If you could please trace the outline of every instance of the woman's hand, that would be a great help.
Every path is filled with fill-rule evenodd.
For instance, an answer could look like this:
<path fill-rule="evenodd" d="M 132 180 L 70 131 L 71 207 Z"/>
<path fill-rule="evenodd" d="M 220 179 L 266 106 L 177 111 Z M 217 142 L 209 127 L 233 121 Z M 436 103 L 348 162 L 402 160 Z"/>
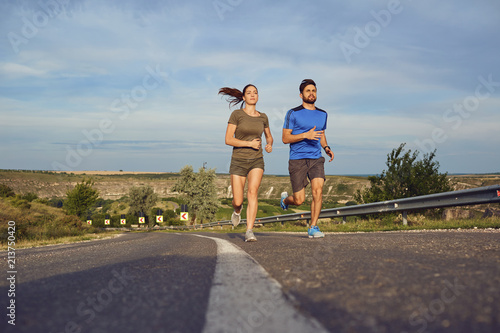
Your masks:
<path fill-rule="evenodd" d="M 257 138 L 251 141 L 250 142 L 250 147 L 256 150 L 259 150 L 261 146 L 261 139 Z"/>

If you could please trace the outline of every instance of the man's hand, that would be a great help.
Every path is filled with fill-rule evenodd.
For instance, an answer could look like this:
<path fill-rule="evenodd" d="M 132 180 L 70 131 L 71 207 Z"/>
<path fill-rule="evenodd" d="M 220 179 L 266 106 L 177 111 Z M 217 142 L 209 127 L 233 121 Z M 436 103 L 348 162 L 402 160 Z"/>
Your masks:
<path fill-rule="evenodd" d="M 316 127 L 315 125 L 312 129 L 307 132 L 304 133 L 306 139 L 313 140 L 320 140 L 323 135 L 324 131 L 315 131 Z"/>
<path fill-rule="evenodd" d="M 330 162 L 334 159 L 334 154 L 332 150 L 328 147 L 325 149 L 325 153 L 330 157 L 329 163 Z"/>

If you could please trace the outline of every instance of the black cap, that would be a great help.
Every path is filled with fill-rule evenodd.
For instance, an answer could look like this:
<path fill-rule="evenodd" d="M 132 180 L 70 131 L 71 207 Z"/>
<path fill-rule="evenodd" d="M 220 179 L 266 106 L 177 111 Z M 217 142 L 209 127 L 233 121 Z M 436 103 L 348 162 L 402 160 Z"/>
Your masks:
<path fill-rule="evenodd" d="M 307 85 L 311 85 L 311 84 L 315 86 L 316 88 L 316 86 L 315 82 L 311 79 L 304 79 L 301 83 L 299 87 L 300 94 L 301 93 L 302 93 L 304 89 Z"/>

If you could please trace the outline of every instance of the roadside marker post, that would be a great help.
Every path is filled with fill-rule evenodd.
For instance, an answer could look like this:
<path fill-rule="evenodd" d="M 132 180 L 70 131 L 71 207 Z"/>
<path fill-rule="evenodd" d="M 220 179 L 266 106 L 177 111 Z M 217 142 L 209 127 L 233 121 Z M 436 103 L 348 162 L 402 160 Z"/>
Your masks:
<path fill-rule="evenodd" d="M 180 220 L 183 221 L 188 221 L 189 219 L 188 206 L 185 204 L 181 204 L 181 209 Z"/>
<path fill-rule="evenodd" d="M 138 223 L 141 224 L 145 224 L 146 222 L 146 218 L 143 212 L 140 212 L 139 214 Z"/>
<path fill-rule="evenodd" d="M 163 212 L 160 208 L 159 210 L 158 208 L 156 218 L 156 223 L 163 223 Z"/>

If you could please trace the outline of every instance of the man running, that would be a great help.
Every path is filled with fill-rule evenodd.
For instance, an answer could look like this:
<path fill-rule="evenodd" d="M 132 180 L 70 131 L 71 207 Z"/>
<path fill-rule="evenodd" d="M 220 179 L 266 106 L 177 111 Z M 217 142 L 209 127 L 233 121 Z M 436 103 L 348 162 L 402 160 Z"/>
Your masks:
<path fill-rule="evenodd" d="M 316 107 L 317 92 L 315 82 L 310 79 L 304 79 L 299 86 L 300 96 L 303 104 L 290 110 L 286 114 L 282 135 L 283 143 L 290 144 L 289 171 L 293 192 L 293 196 L 288 196 L 287 192 L 281 193 L 281 208 L 287 210 L 289 205 L 299 206 L 305 201 L 305 189 L 310 179 L 313 199 L 311 206 L 311 219 L 308 234 L 309 238 L 320 238 L 325 236 L 318 228 L 317 223 L 322 207 L 322 196 L 325 179 L 324 163 L 325 159 L 322 155 L 321 148 L 330 158 L 329 163 L 333 160 L 334 154 L 327 143 L 325 132 L 327 125 L 327 112 Z"/>

